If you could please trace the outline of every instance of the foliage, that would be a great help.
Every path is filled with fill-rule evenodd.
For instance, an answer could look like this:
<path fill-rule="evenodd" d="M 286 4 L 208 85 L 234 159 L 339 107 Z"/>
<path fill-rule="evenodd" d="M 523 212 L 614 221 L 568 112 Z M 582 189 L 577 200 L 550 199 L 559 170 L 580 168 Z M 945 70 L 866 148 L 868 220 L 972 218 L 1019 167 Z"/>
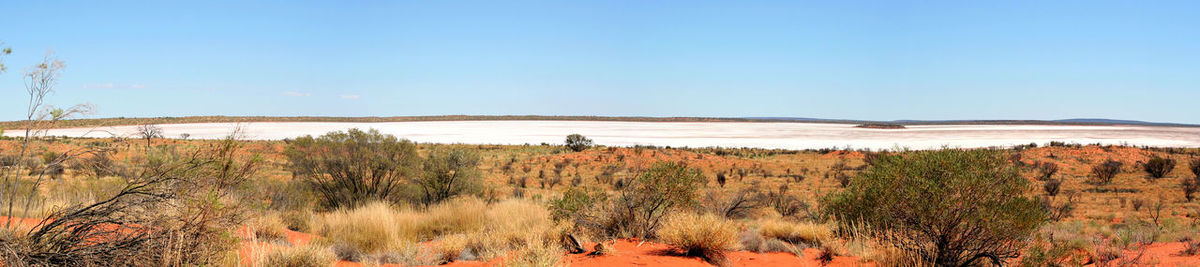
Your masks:
<path fill-rule="evenodd" d="M 1052 162 L 1043 162 L 1037 165 L 1038 174 L 1037 179 L 1042 181 L 1046 181 L 1050 179 L 1055 174 L 1059 171 L 1059 166 Z"/>
<path fill-rule="evenodd" d="M 1174 169 L 1176 162 L 1174 159 L 1155 156 L 1147 161 L 1143 166 L 1143 170 L 1153 178 L 1160 178 L 1164 177 Z"/>
<path fill-rule="evenodd" d="M 566 137 L 565 143 L 567 147 L 573 151 L 578 152 L 585 150 L 589 148 L 593 145 L 593 141 L 579 134 L 571 134 Z"/>
<path fill-rule="evenodd" d="M 416 177 L 411 182 L 420 189 L 421 194 L 420 201 L 426 206 L 442 202 L 452 197 L 467 193 L 473 193 L 479 191 L 482 185 L 481 174 L 478 169 L 480 158 L 477 153 L 471 150 L 459 148 L 441 151 L 436 151 L 430 154 L 424 162 L 422 175 Z"/>
<path fill-rule="evenodd" d="M 576 187 L 572 187 L 565 191 L 562 197 L 550 201 L 549 205 L 552 213 L 552 217 L 556 220 L 563 220 L 573 218 L 579 218 L 584 215 L 596 205 L 607 201 L 607 195 L 602 192 L 594 191 Z"/>
<path fill-rule="evenodd" d="M 357 129 L 351 129 L 345 132 L 337 131 L 328 133 L 319 137 L 305 136 L 292 140 L 284 155 L 290 160 L 293 173 L 297 178 L 305 180 L 322 200 L 321 205 L 325 208 L 353 207 L 375 200 L 396 201 L 405 182 L 418 175 L 420 160 L 416 147 L 412 142 L 381 133 L 373 129 L 365 132 Z"/>
<path fill-rule="evenodd" d="M 699 171 L 674 162 L 661 162 L 653 165 L 643 174 L 630 182 L 620 193 L 609 212 L 606 223 L 609 235 L 628 237 L 653 237 L 666 216 L 677 209 L 694 206 L 697 196 L 696 192 L 704 181 Z"/>
<path fill-rule="evenodd" d="M 1093 166 L 1091 171 L 1093 175 L 1093 183 L 1102 185 L 1111 183 L 1112 179 L 1120 172 L 1123 165 L 1120 161 L 1116 161 L 1111 159 L 1100 164 Z"/>
<path fill-rule="evenodd" d="M 1040 226 L 1046 222 L 1046 213 L 1035 200 L 1023 196 L 1030 185 L 1006 159 L 1006 154 L 1000 151 L 946 149 L 935 151 L 920 151 L 901 156 L 884 157 L 854 179 L 844 191 L 827 197 L 823 200 L 828 212 L 842 222 L 861 222 L 867 224 L 875 234 L 902 249 L 914 252 L 927 262 L 942 266 L 957 266 L 971 264 L 983 258 L 990 258 L 995 261 L 1016 257 L 1025 240 Z"/>
<path fill-rule="evenodd" d="M 221 253 L 233 248 L 235 244 L 229 231 L 244 222 L 247 207 L 235 191 L 256 171 L 260 162 L 257 157 L 237 157 L 238 143 L 230 139 L 213 148 L 181 154 L 175 153 L 164 155 L 159 164 L 143 163 L 138 176 L 126 177 L 126 182 L 118 192 L 91 203 L 79 203 L 54 212 L 38 223 L 19 239 L 0 241 L 0 249 L 9 265 L 57 265 L 80 266 L 119 265 L 204 265 L 218 261 Z"/>

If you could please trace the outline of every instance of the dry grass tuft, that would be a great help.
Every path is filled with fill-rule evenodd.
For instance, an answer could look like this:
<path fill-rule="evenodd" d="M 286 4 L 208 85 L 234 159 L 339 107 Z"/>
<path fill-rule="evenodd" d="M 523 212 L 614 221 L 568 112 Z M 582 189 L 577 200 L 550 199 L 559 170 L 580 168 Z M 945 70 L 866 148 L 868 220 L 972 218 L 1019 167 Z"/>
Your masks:
<path fill-rule="evenodd" d="M 776 219 L 772 220 L 762 220 L 759 229 L 759 234 L 768 239 L 779 239 L 794 244 L 802 244 L 812 246 L 820 246 L 823 242 L 835 240 L 834 233 L 832 225 L 807 222 L 791 222 Z"/>
<path fill-rule="evenodd" d="M 306 267 L 331 266 L 336 259 L 334 252 L 328 247 L 312 245 L 308 245 L 286 249 L 276 249 L 264 256 L 260 266 Z"/>
<path fill-rule="evenodd" d="M 604 242 L 599 242 L 594 246 L 593 251 L 588 255 L 593 256 L 604 256 L 613 255 L 616 253 L 615 249 L 612 244 L 607 244 Z"/>
<path fill-rule="evenodd" d="M 442 263 L 448 263 L 460 259 L 466 247 L 468 239 L 466 235 L 460 234 L 454 234 L 441 237 L 436 242 L 434 246 L 434 251 Z M 471 260 L 469 257 L 462 260 Z"/>
<path fill-rule="evenodd" d="M 260 239 L 266 239 L 270 240 L 279 239 L 285 239 L 286 235 L 285 230 L 287 227 L 278 213 L 269 213 L 262 216 L 255 218 L 251 221 L 251 227 L 256 237 Z"/>
<path fill-rule="evenodd" d="M 714 264 L 721 265 L 725 263 L 724 255 L 728 251 L 738 249 L 738 225 L 723 218 L 708 214 L 700 215 L 687 213 L 676 215 L 669 218 L 664 223 L 658 233 L 658 237 L 668 244 L 683 250 L 683 255 L 701 257 Z"/>
<path fill-rule="evenodd" d="M 510 259 L 506 259 L 503 263 L 503 266 L 520 267 L 541 267 L 558 266 L 562 258 L 564 252 L 560 246 L 556 243 L 549 240 L 537 240 L 537 236 L 531 236 L 526 238 L 530 240 L 536 240 L 515 251 Z"/>

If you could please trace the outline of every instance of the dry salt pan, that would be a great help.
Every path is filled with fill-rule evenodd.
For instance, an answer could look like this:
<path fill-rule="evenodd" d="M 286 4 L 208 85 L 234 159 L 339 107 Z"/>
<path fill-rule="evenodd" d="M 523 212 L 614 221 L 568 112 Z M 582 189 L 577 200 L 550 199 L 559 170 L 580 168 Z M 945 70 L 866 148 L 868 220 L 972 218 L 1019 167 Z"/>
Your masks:
<path fill-rule="evenodd" d="M 167 138 L 177 138 L 183 133 L 194 139 L 212 139 L 223 138 L 240 125 L 245 140 L 278 140 L 353 128 L 374 129 L 418 142 L 482 144 L 561 144 L 568 134 L 577 133 L 585 135 L 601 145 L 616 146 L 648 145 L 680 147 L 746 147 L 792 149 L 845 148 L 891 149 L 900 147 L 914 149 L 934 149 L 948 146 L 967 148 L 1027 144 L 1032 142 L 1043 144 L 1052 141 L 1087 144 L 1120 144 L 1174 147 L 1200 147 L 1200 127 L 1103 126 L 1045 125 L 949 125 L 909 126 L 905 129 L 881 129 L 859 128 L 852 124 L 731 122 L 625 122 L 603 121 L 430 121 L 422 122 L 346 123 L 314 122 L 283 122 L 168 124 L 159 125 Z M 76 137 L 133 137 L 137 126 L 57 129 L 48 131 L 48 135 Z M 11 130 L 4 135 L 16 136 L 21 134 Z"/>

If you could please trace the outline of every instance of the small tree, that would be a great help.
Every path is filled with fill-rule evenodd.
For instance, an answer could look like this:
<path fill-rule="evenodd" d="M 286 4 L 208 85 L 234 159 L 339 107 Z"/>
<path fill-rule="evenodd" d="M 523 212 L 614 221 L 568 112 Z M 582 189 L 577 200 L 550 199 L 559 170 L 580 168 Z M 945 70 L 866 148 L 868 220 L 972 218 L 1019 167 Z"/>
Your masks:
<path fill-rule="evenodd" d="M 1156 155 L 1147 161 L 1143 166 L 1143 170 L 1153 178 L 1160 178 L 1164 177 L 1173 170 L 1177 162 L 1173 159 L 1169 158 L 1160 157 Z"/>
<path fill-rule="evenodd" d="M 823 199 L 828 212 L 842 222 L 862 222 L 867 224 L 877 236 L 927 262 L 942 266 L 968 266 L 985 257 L 997 263 L 1006 258 L 1015 258 L 1029 236 L 1046 221 L 1046 213 L 1036 200 L 1025 197 L 1030 183 L 1021 176 L 1018 169 L 1006 160 L 1006 154 L 998 150 L 943 150 L 915 152 L 902 156 L 884 156 L 854 179 L 844 191 Z"/>
<path fill-rule="evenodd" d="M 1191 202 L 1194 198 L 1194 194 L 1200 190 L 1200 178 L 1184 178 L 1181 184 L 1181 188 L 1184 194 L 1185 198 L 1187 202 Z"/>
<path fill-rule="evenodd" d="M 1200 179 L 1200 158 L 1198 158 L 1192 160 L 1189 165 L 1189 169 L 1194 176 L 1199 179 Z"/>
<path fill-rule="evenodd" d="M 373 129 L 365 132 L 358 129 L 351 129 L 345 132 L 337 131 L 328 133 L 319 137 L 306 136 L 298 138 L 291 142 L 284 154 L 290 161 L 293 174 L 307 183 L 322 200 L 322 206 L 326 208 L 353 207 L 371 200 L 384 200 L 395 201 L 406 181 L 419 173 L 420 159 L 416 147 L 412 142 L 379 132 Z"/>
<path fill-rule="evenodd" d="M 640 176 L 634 179 L 622 189 L 608 216 L 609 221 L 605 223 L 609 235 L 628 237 L 653 237 L 662 222 L 663 218 L 673 211 L 682 207 L 693 207 L 698 197 L 696 192 L 703 183 L 704 179 L 699 171 L 674 162 L 660 162 L 652 166 Z"/>
<path fill-rule="evenodd" d="M 573 151 L 578 152 L 585 150 L 589 148 L 593 145 L 593 141 L 579 134 L 572 134 L 567 136 L 565 143 L 567 147 Z"/>
<path fill-rule="evenodd" d="M 1112 179 L 1119 173 L 1123 164 L 1121 162 L 1109 159 L 1103 163 L 1093 166 L 1092 170 L 1093 178 L 1093 183 L 1102 185 L 1111 183 Z"/>
<path fill-rule="evenodd" d="M 413 184 L 419 187 L 422 194 L 421 201 L 427 207 L 433 204 L 439 203 L 458 195 L 479 190 L 481 185 L 481 174 L 477 167 L 481 158 L 471 150 L 463 149 L 452 149 L 447 151 L 438 151 L 431 154 L 425 161 L 422 175 L 413 180 Z"/>
<path fill-rule="evenodd" d="M 137 127 L 136 131 L 136 135 L 146 141 L 146 146 L 149 147 L 153 138 L 163 138 L 163 132 L 162 128 L 155 125 L 145 124 Z"/>
<path fill-rule="evenodd" d="M 1046 181 L 1053 177 L 1059 170 L 1059 166 L 1052 162 L 1042 162 L 1037 165 L 1038 174 L 1037 178 L 1042 181 Z"/>

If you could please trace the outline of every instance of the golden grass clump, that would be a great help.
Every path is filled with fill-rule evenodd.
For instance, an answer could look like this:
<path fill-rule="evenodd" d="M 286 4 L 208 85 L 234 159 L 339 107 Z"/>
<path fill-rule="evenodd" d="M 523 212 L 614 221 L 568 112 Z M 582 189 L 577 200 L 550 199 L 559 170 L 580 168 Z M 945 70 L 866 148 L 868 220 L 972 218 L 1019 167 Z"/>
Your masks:
<path fill-rule="evenodd" d="M 332 266 L 337 257 L 329 247 L 310 245 L 301 246 L 292 248 L 276 249 L 265 255 L 258 266 L 274 266 L 297 267 L 305 267 Z"/>
<path fill-rule="evenodd" d="M 466 247 L 468 240 L 467 236 L 463 234 L 455 234 L 442 237 L 435 241 L 434 250 L 435 254 L 439 256 L 439 260 L 443 263 L 451 262 L 459 259 Z"/>
<path fill-rule="evenodd" d="M 724 255 L 726 251 L 738 249 L 738 227 L 735 223 L 714 215 L 708 214 L 701 215 L 689 213 L 670 216 L 663 224 L 658 232 L 658 237 L 665 243 L 676 247 L 682 250 L 684 255 L 701 257 L 714 264 L 720 264 L 724 262 Z"/>
<path fill-rule="evenodd" d="M 768 239 L 779 239 L 794 244 L 803 244 L 813 246 L 818 246 L 827 241 L 835 240 L 834 233 L 832 225 L 807 222 L 790 222 L 776 219 L 774 220 L 762 220 L 759 227 L 759 234 Z"/>
<path fill-rule="evenodd" d="M 542 206 L 529 200 L 511 199 L 494 204 L 486 213 L 487 223 L 482 230 L 469 235 L 467 247 L 482 259 L 488 259 L 503 255 L 505 251 L 526 247 L 544 240 L 560 240 L 562 228 L 554 223 L 549 212 Z"/>
<path fill-rule="evenodd" d="M 507 259 L 503 262 L 503 266 L 518 267 L 543 267 L 558 266 L 563 256 L 563 249 L 557 243 L 534 236 L 530 236 L 525 238 L 532 241 L 511 254 L 511 258 Z"/>
<path fill-rule="evenodd" d="M 352 210 L 341 210 L 325 214 L 320 218 L 318 234 L 328 239 L 333 243 L 346 246 L 358 252 L 367 253 L 381 252 L 395 248 L 394 246 L 411 237 L 415 220 L 407 219 L 411 217 L 383 202 L 374 202 Z"/>
<path fill-rule="evenodd" d="M 487 221 L 487 214 L 488 208 L 485 202 L 477 198 L 457 198 L 431 207 L 423 216 L 420 231 L 422 238 L 430 238 L 443 235 L 470 232 L 482 228 Z"/>
<path fill-rule="evenodd" d="M 269 213 L 262 216 L 257 217 L 251 220 L 251 228 L 254 232 L 256 238 L 263 239 L 282 239 L 286 238 L 286 225 L 278 213 Z"/>

